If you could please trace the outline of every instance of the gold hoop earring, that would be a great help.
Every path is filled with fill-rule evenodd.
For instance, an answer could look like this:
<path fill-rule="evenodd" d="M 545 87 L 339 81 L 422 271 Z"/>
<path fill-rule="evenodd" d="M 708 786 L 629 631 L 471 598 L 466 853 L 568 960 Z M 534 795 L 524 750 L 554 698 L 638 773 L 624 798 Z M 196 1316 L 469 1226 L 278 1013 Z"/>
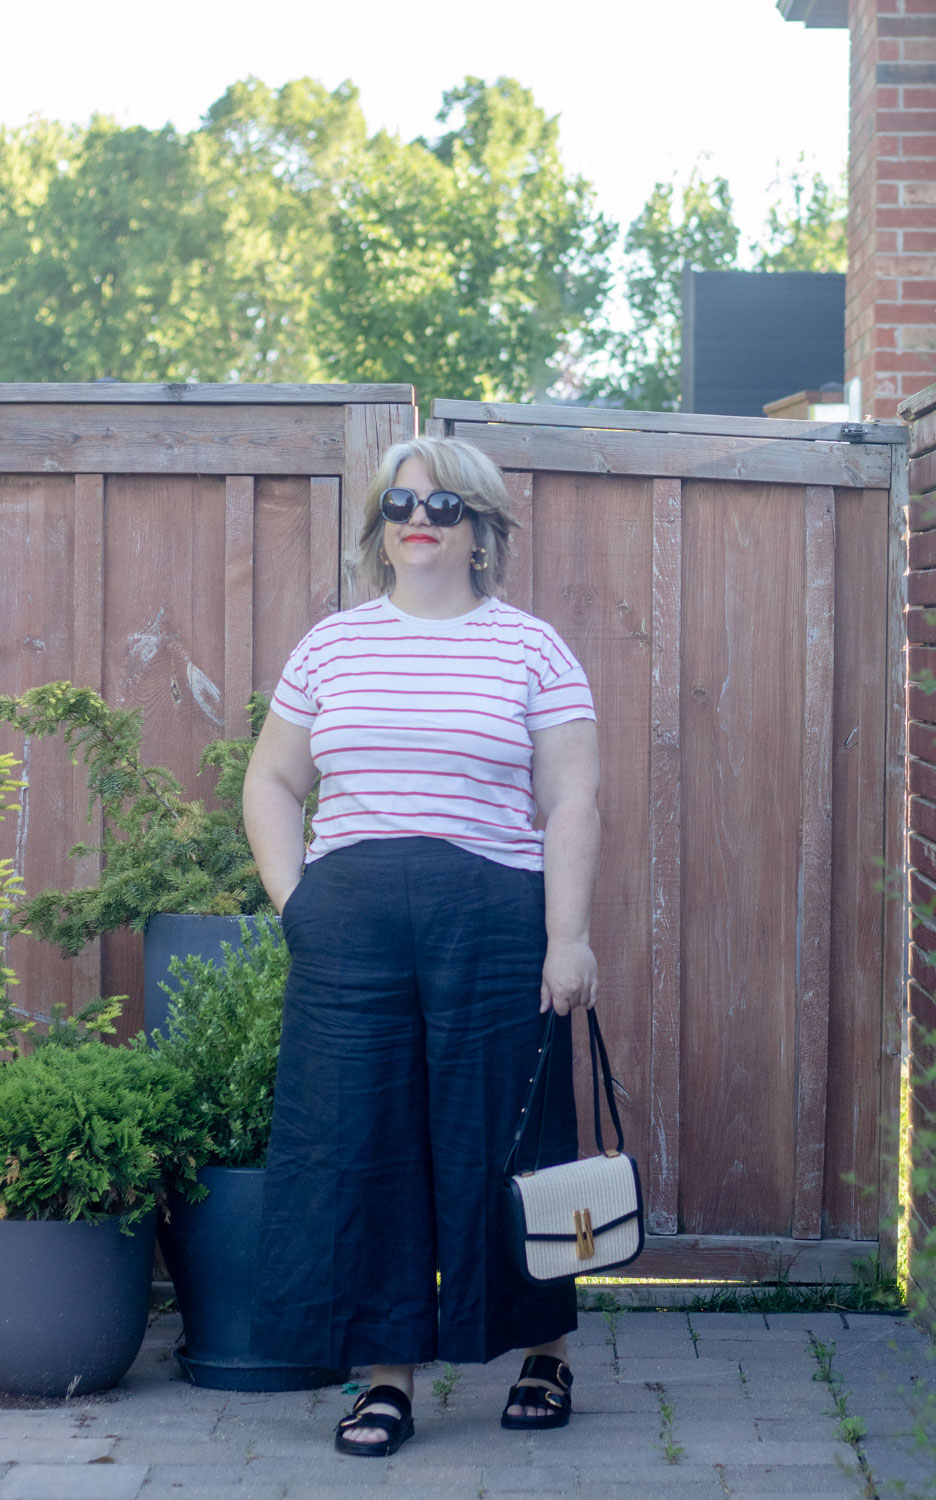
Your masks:
<path fill-rule="evenodd" d="M 487 550 L 482 547 L 478 547 L 471 553 L 470 565 L 473 570 L 478 571 L 484 571 L 488 566 L 488 557 Z"/>

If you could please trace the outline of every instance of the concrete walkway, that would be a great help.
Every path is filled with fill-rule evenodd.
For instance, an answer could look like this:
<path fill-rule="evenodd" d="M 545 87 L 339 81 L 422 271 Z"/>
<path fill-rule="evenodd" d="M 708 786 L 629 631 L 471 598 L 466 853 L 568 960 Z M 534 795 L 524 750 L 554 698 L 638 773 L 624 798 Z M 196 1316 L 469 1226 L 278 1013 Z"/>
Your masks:
<path fill-rule="evenodd" d="M 820 1314 L 779 1315 L 622 1311 L 613 1316 L 584 1312 L 571 1345 L 575 1410 L 570 1428 L 547 1435 L 503 1432 L 497 1418 L 520 1362 L 513 1355 L 485 1367 L 465 1366 L 451 1378 L 440 1364 L 417 1372 L 416 1435 L 392 1460 L 340 1457 L 331 1446 L 333 1426 L 353 1397 L 336 1389 L 283 1395 L 237 1395 L 192 1388 L 181 1378 L 171 1352 L 180 1324 L 173 1314 L 156 1319 L 131 1374 L 115 1392 L 28 1409 L 0 1408 L 0 1500 L 342 1500 L 393 1495 L 421 1500 L 474 1500 L 511 1494 L 596 1500 L 725 1497 L 912 1496 L 936 1496 L 936 1350 L 909 1321 L 891 1316 Z M 928 1451 L 919 1449 L 907 1435 L 918 1417 L 930 1423 Z"/>

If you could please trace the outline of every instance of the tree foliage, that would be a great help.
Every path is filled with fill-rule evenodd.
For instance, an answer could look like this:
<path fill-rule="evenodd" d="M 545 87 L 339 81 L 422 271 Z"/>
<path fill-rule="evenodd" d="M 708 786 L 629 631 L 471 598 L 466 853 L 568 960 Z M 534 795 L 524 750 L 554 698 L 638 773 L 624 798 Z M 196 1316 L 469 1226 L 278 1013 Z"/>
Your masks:
<path fill-rule="evenodd" d="M 827 182 L 818 171 L 808 171 L 803 156 L 786 180 L 775 183 L 781 197 L 769 208 L 763 238 L 755 248 L 755 269 L 765 271 L 823 271 L 843 273 L 847 268 L 847 185 L 844 179 L 837 185 Z"/>
<path fill-rule="evenodd" d="M 333 91 L 306 77 L 274 91 L 255 78 L 236 83 L 210 108 L 200 128 L 188 134 L 123 127 L 98 116 L 83 130 L 36 118 L 25 128 L 0 134 L 0 380 L 147 380 L 413 381 L 420 395 L 532 397 L 552 383 L 551 365 L 575 330 L 595 314 L 609 290 L 614 229 L 595 209 L 588 186 L 561 166 L 557 126 L 516 81 L 470 79 L 444 96 L 439 124 L 450 127 L 434 142 L 367 134 L 355 87 L 348 82 Z"/>
<path fill-rule="evenodd" d="M 581 370 L 572 372 L 571 393 L 583 401 L 596 400 L 631 409 L 672 410 L 678 408 L 681 390 L 681 364 L 683 280 L 686 271 L 743 269 L 739 264 L 740 238 L 728 182 L 723 176 L 706 177 L 698 167 L 681 187 L 675 179 L 656 182 L 642 211 L 631 224 L 624 239 L 623 291 L 626 304 L 626 331 L 604 337 L 601 376 L 583 380 Z M 771 205 L 760 241 L 750 245 L 747 268 L 759 271 L 841 271 L 845 269 L 847 196 L 815 172 L 808 172 L 802 158 L 786 179 L 775 181 L 776 201 Z M 592 335 L 593 350 L 602 340 Z"/>

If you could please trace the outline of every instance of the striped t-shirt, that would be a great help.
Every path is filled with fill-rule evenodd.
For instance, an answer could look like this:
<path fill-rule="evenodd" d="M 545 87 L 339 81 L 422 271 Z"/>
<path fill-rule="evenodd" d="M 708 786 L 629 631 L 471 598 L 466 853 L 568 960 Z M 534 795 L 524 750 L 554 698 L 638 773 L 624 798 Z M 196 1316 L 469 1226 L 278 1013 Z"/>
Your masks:
<path fill-rule="evenodd" d="M 542 870 L 542 832 L 531 826 L 535 808 L 531 777 L 533 731 L 579 718 L 595 719 L 592 698 L 581 666 L 550 625 L 492 597 L 463 617 L 432 620 L 403 613 L 385 596 L 318 622 L 291 653 L 273 698 L 272 709 L 289 722 L 309 726 L 311 755 L 322 777 L 308 860 L 365 839 L 421 835 L 444 839 L 503 865 Z"/>

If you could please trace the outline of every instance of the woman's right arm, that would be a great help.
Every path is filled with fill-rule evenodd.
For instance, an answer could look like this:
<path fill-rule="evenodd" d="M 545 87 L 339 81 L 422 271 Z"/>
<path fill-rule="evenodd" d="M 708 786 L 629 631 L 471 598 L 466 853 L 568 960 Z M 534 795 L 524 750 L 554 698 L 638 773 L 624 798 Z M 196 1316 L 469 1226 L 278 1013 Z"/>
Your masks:
<path fill-rule="evenodd" d="M 269 712 L 255 746 L 245 775 L 243 801 L 245 830 L 265 888 L 275 908 L 280 913 L 300 879 L 304 857 L 303 806 L 316 778 L 316 770 L 311 757 L 308 728 L 287 721 L 274 712 Z"/>

